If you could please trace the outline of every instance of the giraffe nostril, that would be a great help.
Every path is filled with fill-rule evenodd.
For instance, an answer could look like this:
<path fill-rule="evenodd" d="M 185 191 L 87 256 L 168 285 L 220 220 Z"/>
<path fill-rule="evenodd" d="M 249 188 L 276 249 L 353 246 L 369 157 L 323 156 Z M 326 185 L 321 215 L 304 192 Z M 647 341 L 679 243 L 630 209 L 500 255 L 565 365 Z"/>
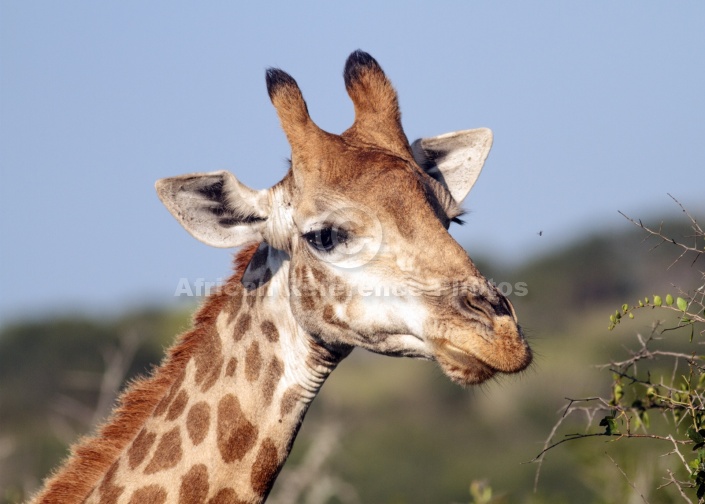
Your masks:
<path fill-rule="evenodd" d="M 465 310 L 481 316 L 491 321 L 496 317 L 508 316 L 516 321 L 516 314 L 512 304 L 505 296 L 499 295 L 497 300 L 493 303 L 483 297 L 470 295 L 465 295 L 462 300 L 462 304 Z"/>
<path fill-rule="evenodd" d="M 515 311 L 510 301 L 504 296 L 500 296 L 499 301 L 495 307 L 495 311 L 498 316 L 508 316 L 516 319 Z"/>
<path fill-rule="evenodd" d="M 491 320 L 493 315 L 493 311 L 491 306 L 485 299 L 470 295 L 466 295 L 463 300 L 463 306 L 469 311 L 485 318 Z"/>

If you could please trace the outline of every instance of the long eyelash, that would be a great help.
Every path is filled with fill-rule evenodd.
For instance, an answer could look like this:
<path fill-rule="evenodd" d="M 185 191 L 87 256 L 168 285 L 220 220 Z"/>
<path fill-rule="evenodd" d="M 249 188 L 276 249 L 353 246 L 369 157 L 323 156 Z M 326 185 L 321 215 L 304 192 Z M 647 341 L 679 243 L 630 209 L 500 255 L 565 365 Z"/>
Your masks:
<path fill-rule="evenodd" d="M 459 217 L 467 213 L 466 211 L 461 209 L 459 214 L 451 218 L 450 221 L 459 225 L 463 225 L 467 222 Z"/>

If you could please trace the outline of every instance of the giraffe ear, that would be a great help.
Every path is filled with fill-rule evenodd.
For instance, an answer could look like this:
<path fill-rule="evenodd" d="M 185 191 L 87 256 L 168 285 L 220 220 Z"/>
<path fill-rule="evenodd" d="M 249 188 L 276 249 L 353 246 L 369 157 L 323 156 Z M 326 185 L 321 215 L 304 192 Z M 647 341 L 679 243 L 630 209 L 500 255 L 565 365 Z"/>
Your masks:
<path fill-rule="evenodd" d="M 455 201 L 459 203 L 466 197 L 478 178 L 492 145 L 492 131 L 486 128 L 480 128 L 449 133 L 435 137 L 424 138 L 414 141 L 411 147 L 414 158 L 421 168 L 432 177 L 440 182 L 448 189 Z"/>
<path fill-rule="evenodd" d="M 253 190 L 239 182 L 232 174 L 226 171 L 198 173 L 162 179 L 156 182 L 157 195 L 170 212 L 192 236 L 211 246 L 225 248 L 238 246 L 263 239 L 263 231 L 269 215 L 270 206 L 267 190 L 259 191 Z"/>

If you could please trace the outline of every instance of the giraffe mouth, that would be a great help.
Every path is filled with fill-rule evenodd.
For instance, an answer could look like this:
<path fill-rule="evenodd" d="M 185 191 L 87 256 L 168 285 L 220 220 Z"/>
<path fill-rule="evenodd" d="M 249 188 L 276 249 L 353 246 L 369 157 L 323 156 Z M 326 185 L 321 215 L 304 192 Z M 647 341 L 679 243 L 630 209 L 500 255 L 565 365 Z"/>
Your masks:
<path fill-rule="evenodd" d="M 436 360 L 446 375 L 453 381 L 463 386 L 479 384 L 492 378 L 499 370 L 493 367 L 479 358 L 463 350 L 444 339 L 435 343 L 435 350 L 434 355 Z"/>

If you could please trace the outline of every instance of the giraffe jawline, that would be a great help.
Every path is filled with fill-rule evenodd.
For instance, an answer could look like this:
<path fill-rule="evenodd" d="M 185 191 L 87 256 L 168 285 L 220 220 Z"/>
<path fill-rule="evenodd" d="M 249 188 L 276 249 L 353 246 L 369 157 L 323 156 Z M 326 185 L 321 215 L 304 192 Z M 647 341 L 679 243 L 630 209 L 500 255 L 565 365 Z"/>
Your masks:
<path fill-rule="evenodd" d="M 446 375 L 453 381 L 463 386 L 476 385 L 488 380 L 495 376 L 499 371 L 478 358 L 463 351 L 446 340 L 436 344 L 435 359 L 438 363 Z"/>

